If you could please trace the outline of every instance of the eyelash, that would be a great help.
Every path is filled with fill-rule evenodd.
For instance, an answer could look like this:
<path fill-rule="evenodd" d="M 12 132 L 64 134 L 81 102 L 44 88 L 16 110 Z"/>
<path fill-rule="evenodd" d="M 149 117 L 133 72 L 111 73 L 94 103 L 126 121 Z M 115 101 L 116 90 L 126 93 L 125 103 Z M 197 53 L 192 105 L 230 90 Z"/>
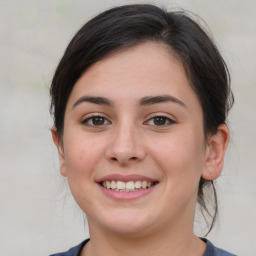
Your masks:
<path fill-rule="evenodd" d="M 175 121 L 170 118 L 163 115 L 155 115 L 153 116 L 145 122 L 142 124 L 148 124 L 154 126 L 164 127 L 172 125 L 176 123 Z M 81 121 L 83 122 L 80 122 L 84 125 L 91 127 L 100 127 L 102 126 L 111 124 L 111 122 L 106 118 L 100 115 L 93 115 L 89 117 Z M 155 124 L 150 124 L 148 123 L 152 120 L 153 122 L 156 121 L 157 118 L 160 119 L 158 118 L 163 119 L 158 121 L 164 121 L 164 124 L 157 125 L 154 123 Z M 100 118 L 103 123 L 104 124 L 99 124 L 99 125 L 91 123 L 91 124 L 88 122 L 93 122 L 96 118 Z M 106 121 L 109 123 L 105 124 L 105 122 Z"/>
<path fill-rule="evenodd" d="M 105 125 L 104 124 L 98 125 L 93 124 L 89 124 L 89 122 L 95 120 L 97 118 L 101 118 L 104 122 L 107 121 L 108 121 L 110 125 L 112 123 L 107 119 L 104 117 L 100 115 L 93 115 L 89 117 L 81 121 L 83 122 L 80 122 L 84 125 L 92 127 L 101 126 Z"/>
<path fill-rule="evenodd" d="M 165 123 L 164 124 L 160 125 L 152 124 L 152 126 L 161 126 L 163 127 L 172 125 L 176 123 L 175 121 L 170 118 L 163 115 L 153 115 L 155 116 L 150 116 L 152 117 L 145 122 L 145 123 L 149 123 L 150 120 L 153 120 L 153 123 L 155 118 L 155 121 L 157 117 L 158 118 L 164 119 Z M 166 124 L 166 122 L 167 122 L 169 123 Z"/>

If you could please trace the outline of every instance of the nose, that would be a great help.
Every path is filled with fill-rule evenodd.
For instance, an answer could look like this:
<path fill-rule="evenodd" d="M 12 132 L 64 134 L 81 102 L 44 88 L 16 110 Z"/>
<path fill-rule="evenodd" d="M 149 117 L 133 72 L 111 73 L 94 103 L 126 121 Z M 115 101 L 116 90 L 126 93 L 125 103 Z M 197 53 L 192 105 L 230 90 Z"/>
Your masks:
<path fill-rule="evenodd" d="M 145 158 L 146 154 L 142 141 L 138 133 L 135 128 L 130 125 L 121 125 L 123 126 L 118 128 L 114 131 L 113 132 L 113 136 L 106 151 L 106 156 L 109 161 L 119 163 L 117 164 L 124 165 L 128 165 L 134 163 L 140 162 L 141 161 Z"/>

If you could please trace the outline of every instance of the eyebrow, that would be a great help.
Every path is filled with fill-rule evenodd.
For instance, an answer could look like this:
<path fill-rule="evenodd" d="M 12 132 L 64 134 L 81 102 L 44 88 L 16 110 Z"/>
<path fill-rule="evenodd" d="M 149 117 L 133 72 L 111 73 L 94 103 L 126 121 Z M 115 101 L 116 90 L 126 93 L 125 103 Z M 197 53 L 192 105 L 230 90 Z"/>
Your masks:
<path fill-rule="evenodd" d="M 151 105 L 159 103 L 169 102 L 176 103 L 184 107 L 187 107 L 183 102 L 175 97 L 168 95 L 160 95 L 158 96 L 148 96 L 144 97 L 139 100 L 139 106 L 144 106 Z M 114 103 L 110 100 L 108 98 L 96 96 L 83 96 L 77 100 L 73 106 L 74 109 L 77 105 L 78 105 L 84 102 L 87 102 L 100 105 L 110 106 L 114 107 Z"/>
<path fill-rule="evenodd" d="M 183 102 L 175 97 L 168 95 L 161 95 L 159 96 L 150 96 L 144 97 L 139 101 L 139 105 L 142 106 L 155 104 L 160 103 L 169 102 L 176 103 L 184 107 L 188 107 Z"/>
<path fill-rule="evenodd" d="M 84 97 L 79 98 L 75 103 L 73 106 L 74 109 L 77 105 L 78 105 L 84 102 L 94 103 L 94 104 L 110 106 L 114 106 L 114 104 L 108 99 L 104 97 L 87 96 L 82 96 Z"/>

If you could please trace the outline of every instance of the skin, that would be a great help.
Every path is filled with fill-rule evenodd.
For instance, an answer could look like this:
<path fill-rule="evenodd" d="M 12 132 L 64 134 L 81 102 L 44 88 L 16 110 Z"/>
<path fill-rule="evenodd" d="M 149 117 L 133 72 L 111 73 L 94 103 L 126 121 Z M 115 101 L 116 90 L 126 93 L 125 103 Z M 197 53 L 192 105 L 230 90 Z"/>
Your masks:
<path fill-rule="evenodd" d="M 136 255 L 202 255 L 206 247 L 205 243 L 195 236 L 193 232 L 193 220 L 200 177 L 207 179 L 216 179 L 220 174 L 222 169 L 225 150 L 228 143 L 228 128 L 224 125 L 219 126 L 217 133 L 205 138 L 203 128 L 203 115 L 201 106 L 197 96 L 190 86 L 183 67 L 176 55 L 166 46 L 160 43 L 146 42 L 115 54 L 92 65 L 80 78 L 74 86 L 67 103 L 64 121 L 64 130 L 63 137 L 59 139 L 55 128 L 52 129 L 53 140 L 58 148 L 61 174 L 67 177 L 71 191 L 76 201 L 87 216 L 91 241 L 83 248 L 82 255 Z M 119 174 L 123 175 L 132 174 L 144 175 L 158 181 L 158 185 L 147 195 L 135 200 L 116 200 L 105 195 L 99 187 L 96 181 L 102 177 L 110 174 Z M 150 104 L 140 105 L 140 100 L 144 97 L 161 95 L 170 96 L 178 100 Z M 111 101 L 111 106 L 84 101 L 76 102 L 84 96 L 104 97 Z M 99 123 L 89 117 L 93 114 L 103 117 Z M 162 123 L 156 122 L 155 116 L 162 116 Z"/>

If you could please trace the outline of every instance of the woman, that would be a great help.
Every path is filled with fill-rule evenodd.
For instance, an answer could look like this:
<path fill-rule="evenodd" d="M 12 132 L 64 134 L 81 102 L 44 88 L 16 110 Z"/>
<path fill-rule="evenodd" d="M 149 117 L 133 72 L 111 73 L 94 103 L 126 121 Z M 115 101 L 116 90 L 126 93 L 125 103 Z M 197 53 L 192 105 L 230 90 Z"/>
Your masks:
<path fill-rule="evenodd" d="M 211 216 L 210 231 L 217 217 L 217 199 L 213 182 L 221 174 L 224 156 L 229 138 L 229 132 L 225 123 L 228 112 L 233 102 L 233 98 L 229 85 L 229 75 L 224 61 L 213 43 L 201 27 L 183 12 L 168 12 L 152 5 L 128 5 L 111 9 L 95 17 L 81 28 L 71 41 L 58 66 L 51 85 L 52 111 L 54 118 L 52 136 L 58 150 L 61 174 L 67 178 L 72 193 L 79 206 L 87 214 L 90 238 L 67 252 L 53 255 L 80 255 L 84 256 L 105 255 L 205 255 L 233 255 L 213 246 L 209 241 L 197 237 L 193 232 L 194 214 L 197 201 L 205 212 Z M 214 212 L 210 211 L 205 199 L 205 192 L 209 189 L 213 196 Z"/>

